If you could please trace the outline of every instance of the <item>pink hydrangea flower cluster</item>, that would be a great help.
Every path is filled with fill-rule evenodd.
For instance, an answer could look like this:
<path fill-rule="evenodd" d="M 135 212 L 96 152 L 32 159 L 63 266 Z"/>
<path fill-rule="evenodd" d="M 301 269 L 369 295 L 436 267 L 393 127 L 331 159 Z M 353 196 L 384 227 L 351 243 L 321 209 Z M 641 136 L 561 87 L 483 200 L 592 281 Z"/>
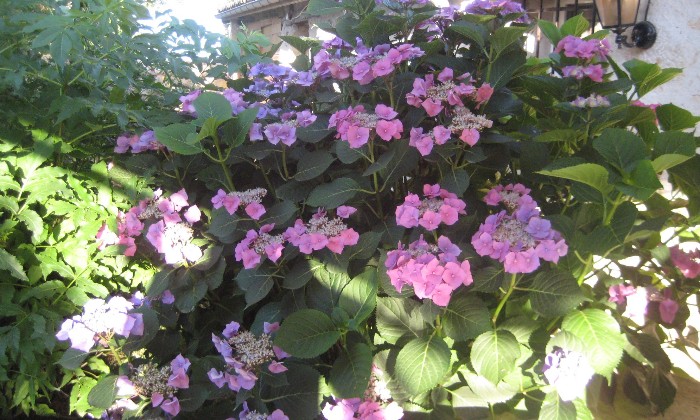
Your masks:
<path fill-rule="evenodd" d="M 243 404 L 243 409 L 239 415 L 239 420 L 289 420 L 289 417 L 285 415 L 281 409 L 275 409 L 272 413 L 266 414 L 260 413 L 255 410 L 250 410 L 246 401 Z M 229 418 L 226 420 L 236 420 L 233 418 Z"/>
<path fill-rule="evenodd" d="M 623 316 L 627 317 L 639 325 L 644 325 L 648 308 L 649 302 L 658 302 L 659 315 L 663 323 L 672 324 L 679 309 L 679 305 L 673 298 L 672 289 L 668 288 L 660 292 L 656 289 L 645 287 L 639 287 L 619 285 L 609 287 L 609 301 L 615 302 L 619 305 L 626 304 Z"/>
<path fill-rule="evenodd" d="M 369 384 L 362 399 L 360 398 L 340 399 L 334 398 L 333 403 L 326 403 L 322 410 L 322 414 L 326 420 L 347 420 L 354 419 L 377 420 L 398 420 L 403 418 L 403 409 L 393 399 L 385 381 L 381 380 L 382 372 L 377 366 L 373 365 Z"/>
<path fill-rule="evenodd" d="M 120 154 L 127 153 L 129 150 L 135 154 L 150 150 L 157 151 L 162 149 L 165 147 L 156 139 L 155 132 L 151 130 L 147 130 L 140 135 L 134 134 L 131 135 L 127 134 L 123 134 L 117 138 L 114 152 Z"/>
<path fill-rule="evenodd" d="M 135 306 L 122 296 L 114 296 L 106 302 L 102 299 L 92 299 L 85 303 L 82 314 L 65 320 L 56 336 L 60 341 L 70 340 L 72 348 L 88 352 L 98 341 L 105 345 L 114 334 L 120 335 L 127 338 L 131 335 L 144 335 L 144 326 L 142 313 L 129 313 Z"/>
<path fill-rule="evenodd" d="M 489 14 L 504 17 L 511 14 L 516 14 L 521 15 L 513 21 L 519 23 L 529 23 L 530 20 L 523 6 L 518 2 L 507 0 L 476 0 L 468 5 L 465 10 L 466 13 L 472 14 L 485 15 Z"/>
<path fill-rule="evenodd" d="M 587 41 L 571 35 L 568 35 L 560 40 L 554 51 L 555 53 L 559 53 L 563 51 L 565 56 L 571 58 L 576 58 L 584 60 L 592 60 L 594 57 L 604 61 L 611 51 L 611 47 L 609 41 L 606 39 L 591 39 Z"/>
<path fill-rule="evenodd" d="M 404 203 L 398 206 L 395 211 L 397 224 L 409 228 L 420 226 L 429 231 L 436 230 L 441 223 L 448 225 L 452 225 L 456 223 L 460 214 L 465 214 L 466 203 L 457 197 L 457 195 L 441 188 L 439 184 L 431 185 L 425 184 L 423 188 L 423 195 L 426 197 L 422 199 L 416 194 L 410 194 L 404 198 Z"/>
<path fill-rule="evenodd" d="M 462 285 L 467 286 L 473 283 L 469 261 L 465 260 L 460 263 L 457 258 L 461 252 L 460 248 L 452 243 L 447 237 L 443 236 L 438 237 L 437 245 L 429 244 L 421 235 L 419 239 L 409 245 L 405 250 L 400 242 L 397 249 L 388 252 L 385 264 L 388 275 L 393 286 L 400 293 L 404 285 L 412 286 L 417 297 L 430 299 L 438 306 L 448 306 L 452 292 Z"/>
<path fill-rule="evenodd" d="M 299 112 L 288 112 L 281 115 L 281 122 L 277 122 L 268 124 L 263 128 L 262 123 L 254 123 L 251 127 L 249 135 L 251 141 L 259 141 L 263 140 L 263 134 L 271 144 L 276 145 L 281 142 L 289 147 L 296 142 L 296 131 L 297 127 L 307 127 L 313 123 L 317 117 L 308 110 Z"/>
<path fill-rule="evenodd" d="M 410 129 L 409 145 L 416 148 L 421 155 L 422 156 L 426 156 L 430 154 L 435 144 L 436 145 L 443 145 L 450 139 L 452 132 L 446 127 L 438 125 L 428 132 L 424 132 L 423 127 L 418 127 Z"/>
<path fill-rule="evenodd" d="M 360 43 L 354 50 L 355 55 L 350 55 L 348 50 L 353 48 L 342 40 L 334 46 L 338 48 L 333 54 L 327 49 L 321 49 L 314 57 L 313 69 L 322 77 L 329 77 L 339 80 L 351 78 L 362 85 L 370 84 L 375 78 L 386 76 L 394 72 L 397 66 L 404 62 L 425 55 L 421 49 L 410 44 L 401 44 L 395 47 L 388 44 L 379 45 L 373 48 L 368 48 Z M 347 54 L 342 53 L 347 50 Z"/>
<path fill-rule="evenodd" d="M 192 363 L 180 354 L 168 365 L 160 368 L 150 363 L 139 366 L 129 377 L 122 375 L 117 379 L 117 396 L 134 396 L 139 395 L 151 399 L 152 407 L 159 407 L 168 414 L 175 416 L 180 413 L 180 403 L 175 394 L 178 389 L 189 389 L 189 378 L 186 372 Z"/>
<path fill-rule="evenodd" d="M 284 239 L 283 235 L 269 235 L 274 228 L 274 224 L 266 224 L 261 227 L 257 233 L 253 228 L 247 232 L 245 238 L 235 246 L 235 255 L 236 261 L 242 261 L 245 269 L 249 269 L 253 268 L 259 264 L 263 256 L 267 256 L 272 262 L 276 262 L 281 256 L 284 246 Z"/>
<path fill-rule="evenodd" d="M 587 108 L 606 107 L 610 107 L 610 102 L 607 97 L 599 95 L 594 93 L 586 98 L 582 97 L 578 97 L 574 100 L 570 102 L 571 105 L 578 108 Z"/>
<path fill-rule="evenodd" d="M 695 279 L 700 273 L 700 249 L 695 249 L 690 252 L 685 252 L 677 246 L 669 247 L 671 261 L 681 272 L 687 279 Z"/>
<path fill-rule="evenodd" d="M 226 325 L 222 333 L 224 339 L 212 334 L 212 341 L 215 347 L 224 359 L 226 364 L 223 371 L 212 368 L 208 373 L 209 380 L 221 389 L 225 384 L 233 391 L 237 392 L 241 389 L 249 390 L 253 388 L 258 378 L 257 374 L 266 366 L 268 371 L 274 374 L 285 372 L 287 368 L 279 361 L 290 356 L 278 347 L 273 345 L 271 334 L 279 329 L 279 323 L 264 323 L 264 333 L 257 337 L 249 331 L 241 330 L 239 323 L 234 321 Z"/>
<path fill-rule="evenodd" d="M 180 97 L 179 99 L 182 105 L 182 112 L 189 115 L 196 117 L 196 110 L 193 103 L 202 93 L 202 90 L 198 89 Z"/>
<path fill-rule="evenodd" d="M 357 245 L 359 239 L 359 235 L 353 228 L 348 228 L 346 224 L 342 219 L 353 213 L 355 209 L 348 206 L 340 206 L 336 212 L 338 217 L 333 218 L 329 218 L 325 210 L 319 209 L 306 223 L 301 219 L 296 220 L 294 226 L 287 228 L 283 237 L 293 245 L 299 248 L 300 252 L 307 254 L 326 248 L 333 252 L 338 254 L 342 253 L 345 246 Z"/>
<path fill-rule="evenodd" d="M 118 234 L 113 233 L 105 224 L 97 233 L 98 249 L 103 249 L 107 246 L 114 245 L 126 245 L 125 256 L 133 256 L 137 248 L 135 238 L 139 237 L 145 228 L 144 222 L 158 220 L 148 227 L 146 238 L 157 251 L 164 255 L 164 259 L 167 264 L 176 264 L 184 261 L 195 262 L 202 256 L 202 250 L 191 242 L 194 232 L 191 225 L 200 220 L 201 212 L 196 205 L 189 206 L 187 193 L 183 189 L 164 199 L 161 190 L 155 190 L 153 199 L 143 200 L 138 205 L 132 208 L 126 213 L 120 212 L 118 216 Z"/>
<path fill-rule="evenodd" d="M 503 263 L 506 273 L 529 273 L 534 271 L 540 266 L 540 259 L 557 263 L 560 257 L 566 255 L 568 247 L 557 231 L 551 228 L 551 223 L 547 220 L 542 218 L 536 202 L 527 194 L 531 191 L 521 184 L 511 184 L 504 187 L 498 186 L 489 191 L 484 200 L 488 205 L 495 206 L 501 203 L 507 209 L 487 217 L 472 238 L 472 244 L 479 255 L 488 256 Z"/>
<path fill-rule="evenodd" d="M 454 134 L 459 134 L 459 139 L 470 146 L 474 146 L 480 139 L 480 134 L 484 129 L 492 127 L 493 122 L 484 116 L 474 114 L 467 108 L 458 106 L 453 111 L 452 121 L 447 128 Z"/>
<path fill-rule="evenodd" d="M 395 117 L 399 114 L 390 107 L 379 103 L 375 108 L 375 113 L 367 113 L 362 105 L 359 105 L 335 112 L 330 118 L 328 128 L 335 128 L 338 132 L 336 137 L 348 142 L 351 148 L 359 148 L 366 144 L 369 140 L 373 130 L 382 140 L 387 141 L 400 138 L 403 131 L 403 123 Z"/>
<path fill-rule="evenodd" d="M 211 201 L 214 209 L 218 209 L 223 206 L 231 216 L 242 206 L 245 206 L 245 213 L 254 220 L 258 220 L 267 212 L 262 203 L 263 198 L 267 195 L 267 190 L 263 188 L 254 188 L 249 190 L 226 193 L 223 189 L 219 189 L 216 196 L 213 197 Z"/>
<path fill-rule="evenodd" d="M 470 75 L 467 73 L 455 78 L 452 68 L 445 68 L 437 75 L 437 79 L 440 83 L 436 84 L 434 74 L 427 74 L 424 79 L 416 78 L 413 83 L 413 90 L 405 95 L 408 104 L 417 107 L 422 107 L 430 117 L 434 117 L 441 113 L 446 106 L 464 106 L 463 100 L 468 99 L 476 101 L 477 107 L 489 100 L 493 92 L 493 88 L 488 84 L 484 84 L 477 89 L 474 85 Z"/>

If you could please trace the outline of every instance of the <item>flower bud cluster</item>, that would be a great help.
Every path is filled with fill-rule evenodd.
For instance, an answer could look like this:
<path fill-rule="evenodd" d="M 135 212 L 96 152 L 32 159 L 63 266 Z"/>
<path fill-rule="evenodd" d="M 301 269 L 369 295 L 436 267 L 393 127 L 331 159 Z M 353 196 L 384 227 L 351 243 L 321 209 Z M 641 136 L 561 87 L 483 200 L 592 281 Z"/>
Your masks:
<path fill-rule="evenodd" d="M 469 14 L 486 15 L 494 15 L 502 17 L 513 14 L 519 14 L 520 16 L 512 22 L 519 23 L 529 23 L 530 20 L 523 6 L 518 2 L 507 0 L 476 0 L 468 5 L 464 11 Z"/>
<path fill-rule="evenodd" d="M 226 325 L 222 333 L 224 339 L 212 334 L 212 341 L 215 347 L 224 359 L 226 364 L 223 371 L 212 368 L 208 373 L 209 380 L 221 389 L 226 384 L 232 390 L 237 392 L 241 389 L 249 390 L 254 387 L 260 373 L 264 366 L 272 373 L 277 374 L 288 370 L 279 360 L 290 356 L 272 343 L 271 334 L 279 328 L 279 323 L 264 323 L 264 334 L 256 336 L 250 332 L 240 329 L 240 324 L 234 321 Z"/>
<path fill-rule="evenodd" d="M 458 106 L 463 107 L 465 98 L 476 102 L 477 107 L 489 100 L 493 92 L 493 88 L 488 84 L 484 84 L 477 89 L 474 84 L 468 72 L 456 78 L 452 69 L 448 67 L 444 69 L 438 74 L 437 79 L 440 83 L 436 85 L 433 74 L 426 75 L 424 79 L 416 78 L 413 83 L 413 90 L 405 95 L 408 104 L 417 107 L 422 107 L 430 117 L 434 117 L 441 113 L 447 105 L 454 107 Z"/>
<path fill-rule="evenodd" d="M 336 214 L 341 217 L 330 218 L 326 215 L 326 211 L 319 209 L 306 223 L 300 219 L 296 220 L 294 226 L 287 228 L 284 234 L 284 239 L 288 241 L 293 245 L 299 248 L 300 253 L 308 254 L 326 248 L 333 252 L 338 254 L 342 253 L 345 246 L 357 245 L 359 238 L 359 234 L 353 229 L 348 227 L 341 218 L 347 212 L 341 212 L 340 207 Z"/>
<path fill-rule="evenodd" d="M 149 242 L 159 253 L 163 254 L 166 264 L 176 264 L 184 261 L 195 262 L 202 256 L 202 250 L 191 242 L 194 232 L 191 225 L 200 220 L 201 212 L 196 205 L 189 206 L 187 193 L 183 189 L 164 199 L 161 190 L 156 190 L 152 199 L 142 200 L 139 205 L 132 208 L 126 213 L 118 212 L 118 234 L 114 233 L 104 224 L 96 235 L 99 250 L 111 245 L 126 245 L 124 255 L 133 257 L 137 248 L 135 239 L 141 235 L 146 226 L 144 222 L 156 220 L 148 228 L 146 237 Z"/>
<path fill-rule="evenodd" d="M 180 404 L 178 399 L 175 395 L 178 389 L 189 389 L 189 378 L 186 372 L 191 365 L 188 359 L 179 354 L 168 366 L 158 367 L 150 362 L 138 367 L 129 377 L 119 376 L 117 383 L 118 390 L 117 395 L 132 397 L 138 395 L 151 399 L 152 407 L 159 407 L 168 414 L 175 416 L 180 412 Z"/>
<path fill-rule="evenodd" d="M 473 281 L 469 261 L 465 260 L 459 263 L 457 258 L 461 252 L 460 248 L 452 243 L 447 237 L 443 236 L 438 237 L 437 245 L 428 244 L 421 235 L 419 239 L 409 245 L 405 250 L 400 242 L 397 250 L 389 251 L 385 265 L 388 275 L 393 286 L 400 293 L 404 285 L 412 286 L 417 297 L 430 299 L 438 306 L 447 306 L 450 300 L 452 292 L 462 285 L 469 286 Z"/>
<path fill-rule="evenodd" d="M 410 228 L 421 226 L 430 232 L 437 229 L 441 222 L 447 225 L 452 225 L 456 223 L 460 214 L 465 214 L 466 203 L 460 199 L 455 194 L 440 188 L 439 184 L 431 185 L 425 184 L 423 188 L 423 194 L 425 198 L 421 200 L 419 196 L 415 194 L 410 194 L 405 197 L 404 203 L 396 208 L 396 221 L 398 225 Z"/>
<path fill-rule="evenodd" d="M 144 326 L 142 314 L 129 312 L 134 308 L 134 304 L 120 296 L 114 296 L 106 302 L 102 299 L 90 299 L 83 307 L 83 313 L 66 320 L 62 323 L 60 331 L 56 334 L 56 338 L 61 341 L 70 340 L 72 348 L 88 352 L 98 340 L 105 345 L 114 333 L 128 338 L 131 334 L 136 335 L 144 335 Z"/>
<path fill-rule="evenodd" d="M 284 247 L 284 239 L 283 235 L 270 235 L 269 233 L 274 228 L 274 224 L 267 224 L 262 226 L 258 232 L 252 229 L 247 232 L 245 238 L 235 246 L 235 255 L 236 261 L 242 261 L 245 269 L 253 268 L 261 262 L 262 256 L 266 255 L 272 262 L 276 262 L 281 255 Z"/>
<path fill-rule="evenodd" d="M 122 154 L 130 151 L 135 154 L 150 150 L 158 151 L 165 147 L 156 139 L 155 132 L 151 130 L 148 130 L 139 135 L 135 134 L 123 134 L 116 139 L 116 145 L 114 149 L 114 153 Z"/>
<path fill-rule="evenodd" d="M 459 134 L 459 138 L 470 146 L 474 146 L 480 138 L 480 133 L 483 129 L 492 127 L 493 122 L 482 115 L 475 115 L 467 107 L 456 107 L 453 111 L 453 118 L 448 128 L 452 133 Z"/>
<path fill-rule="evenodd" d="M 606 107 L 610 107 L 610 102 L 607 97 L 599 95 L 594 93 L 586 98 L 582 97 L 578 97 L 570 103 L 573 106 L 579 108 L 587 108 Z"/>
<path fill-rule="evenodd" d="M 389 141 L 392 139 L 399 139 L 403 130 L 403 125 L 401 121 L 396 119 L 397 113 L 390 107 L 379 103 L 375 108 L 375 113 L 367 113 L 362 105 L 351 107 L 346 110 L 339 110 L 332 115 L 329 121 L 329 128 L 335 128 L 338 132 L 336 137 L 348 142 L 351 148 L 360 148 L 368 142 L 372 129 L 383 141 Z"/>
<path fill-rule="evenodd" d="M 579 397 L 584 396 L 586 387 L 594 373 L 593 369 L 590 365 L 585 357 L 580 353 L 555 347 L 545 358 L 542 372 L 550 385 L 555 387 L 560 398 L 564 401 L 571 401 Z"/>
<path fill-rule="evenodd" d="M 393 400 L 385 382 L 379 378 L 383 374 L 379 368 L 373 365 L 369 384 L 363 398 L 359 398 L 339 399 L 334 397 L 332 403 L 326 403 L 323 408 L 322 414 L 326 420 L 371 419 L 397 420 L 403 417 L 403 409 Z"/>
<path fill-rule="evenodd" d="M 264 130 L 261 123 L 255 123 L 251 126 L 250 133 L 250 141 L 259 141 L 263 140 L 263 133 L 271 144 L 275 145 L 281 142 L 289 147 L 296 142 L 296 127 L 307 127 L 313 123 L 317 117 L 308 110 L 298 112 L 288 112 L 281 115 L 281 122 L 277 122 L 265 125 Z"/>
<path fill-rule="evenodd" d="M 557 263 L 560 257 L 566 255 L 568 248 L 558 231 L 551 228 L 551 223 L 547 220 L 542 218 L 536 202 L 528 195 L 530 190 L 520 184 L 504 186 L 498 186 L 489 191 L 484 200 L 488 205 L 495 206 L 500 203 L 507 209 L 487 217 L 472 238 L 472 244 L 479 255 L 490 257 L 504 263 L 504 268 L 507 273 L 529 273 L 534 271 L 540 266 L 540 259 Z"/>
<path fill-rule="evenodd" d="M 285 415 L 281 409 L 277 409 L 269 414 L 260 413 L 255 410 L 250 410 L 246 401 L 243 404 L 243 409 L 239 415 L 239 420 L 289 420 L 289 417 Z M 235 420 L 234 418 L 230 418 L 226 420 Z"/>
<path fill-rule="evenodd" d="M 338 48 L 334 51 L 325 48 L 320 50 L 314 57 L 313 69 L 322 77 L 329 77 L 339 80 L 349 79 L 352 73 L 352 79 L 363 85 L 369 84 L 376 78 L 386 76 L 394 72 L 397 66 L 404 62 L 425 55 L 421 49 L 410 44 L 401 44 L 395 47 L 388 44 L 379 45 L 368 49 L 360 40 L 355 48 L 340 39 L 330 46 Z M 351 49 L 356 55 L 349 55 Z"/>
<path fill-rule="evenodd" d="M 223 206 L 231 216 L 234 214 L 240 206 L 245 206 L 245 211 L 248 216 L 255 220 L 259 220 L 267 211 L 262 204 L 262 200 L 267 194 L 267 190 L 263 188 L 254 188 L 249 190 L 226 193 L 223 189 L 219 189 L 216 196 L 213 197 L 211 201 L 214 209 L 218 209 Z"/>

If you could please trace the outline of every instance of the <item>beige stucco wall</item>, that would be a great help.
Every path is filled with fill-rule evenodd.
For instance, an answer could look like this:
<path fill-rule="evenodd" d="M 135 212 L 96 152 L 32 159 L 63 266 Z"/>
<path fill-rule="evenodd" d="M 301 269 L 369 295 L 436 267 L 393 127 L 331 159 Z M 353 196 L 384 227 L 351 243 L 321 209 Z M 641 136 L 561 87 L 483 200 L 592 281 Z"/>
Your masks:
<path fill-rule="evenodd" d="M 658 34 L 656 42 L 649 50 L 630 48 L 615 49 L 612 55 L 619 63 L 635 58 L 645 61 L 655 63 L 662 67 L 677 67 L 683 69 L 683 73 L 670 82 L 643 97 L 642 101 L 649 103 L 671 103 L 687 109 L 696 115 L 700 115 L 700 0 L 652 0 L 648 18 L 656 27 Z M 639 11 L 642 17 L 645 9 L 647 0 L 643 0 Z M 614 46 L 614 36 L 610 36 L 610 41 Z"/>

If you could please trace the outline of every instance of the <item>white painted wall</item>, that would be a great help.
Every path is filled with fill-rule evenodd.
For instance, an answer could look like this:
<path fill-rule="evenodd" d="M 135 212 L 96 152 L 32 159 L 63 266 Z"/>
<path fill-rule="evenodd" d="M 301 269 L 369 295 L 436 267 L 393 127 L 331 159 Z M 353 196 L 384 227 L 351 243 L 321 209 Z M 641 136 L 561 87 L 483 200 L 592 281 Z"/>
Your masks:
<path fill-rule="evenodd" d="M 651 48 L 646 50 L 631 48 L 614 49 L 612 56 L 620 63 L 635 58 L 657 64 L 663 68 L 670 67 L 683 68 L 683 73 L 665 85 L 646 95 L 641 100 L 646 103 L 672 103 L 688 110 L 696 115 L 700 115 L 700 0 L 651 0 L 648 19 L 656 27 L 658 34 L 656 42 Z M 642 20 L 648 0 L 642 0 L 639 16 Z M 614 34 L 609 41 L 614 45 Z"/>

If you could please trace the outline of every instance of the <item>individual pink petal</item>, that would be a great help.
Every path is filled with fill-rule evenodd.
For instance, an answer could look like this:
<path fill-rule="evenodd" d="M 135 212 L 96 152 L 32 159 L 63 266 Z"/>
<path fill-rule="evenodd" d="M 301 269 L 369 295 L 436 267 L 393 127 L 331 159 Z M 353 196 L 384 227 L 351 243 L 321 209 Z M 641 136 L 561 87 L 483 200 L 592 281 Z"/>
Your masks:
<path fill-rule="evenodd" d="M 248 204 L 245 208 L 246 213 L 253 219 L 255 220 L 259 220 L 261 216 L 265 214 L 266 210 L 262 204 L 253 202 L 253 203 Z"/>
<path fill-rule="evenodd" d="M 353 207 L 349 206 L 340 206 L 336 209 L 336 213 L 338 217 L 344 218 L 348 218 L 357 211 L 357 209 Z"/>
<path fill-rule="evenodd" d="M 467 129 L 463 130 L 460 136 L 460 139 L 464 142 L 471 146 L 473 146 L 477 143 L 480 138 L 480 134 L 478 130 L 471 128 L 473 129 Z"/>
<path fill-rule="evenodd" d="M 161 406 L 161 409 L 165 412 L 173 416 L 176 416 L 180 411 L 180 407 L 179 400 L 175 397 L 173 397 L 171 401 L 170 399 L 164 401 Z"/>
<path fill-rule="evenodd" d="M 284 372 L 288 370 L 283 364 L 279 362 L 275 361 L 271 362 L 268 368 L 270 372 L 275 373 L 280 373 Z"/>
<path fill-rule="evenodd" d="M 184 214 L 184 216 L 185 220 L 191 224 L 195 223 L 199 221 L 201 217 L 201 212 L 197 206 L 193 205 L 194 206 L 189 207 L 187 211 Z"/>

